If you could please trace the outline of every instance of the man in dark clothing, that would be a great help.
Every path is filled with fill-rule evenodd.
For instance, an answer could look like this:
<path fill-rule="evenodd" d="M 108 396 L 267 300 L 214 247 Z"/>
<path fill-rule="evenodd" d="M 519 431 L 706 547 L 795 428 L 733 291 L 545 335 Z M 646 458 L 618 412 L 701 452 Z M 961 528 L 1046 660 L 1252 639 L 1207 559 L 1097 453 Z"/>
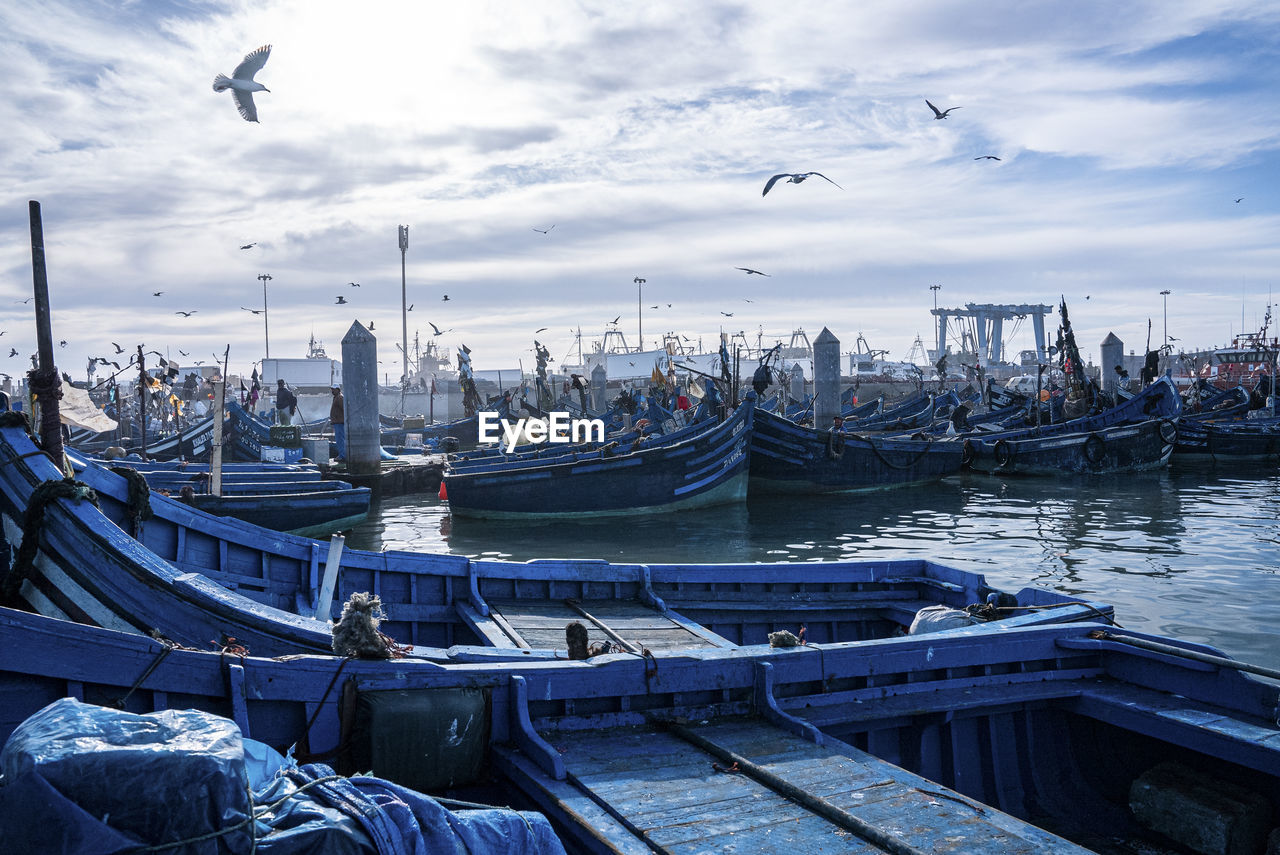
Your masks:
<path fill-rule="evenodd" d="M 277 419 L 277 423 L 281 425 L 291 425 L 297 406 L 297 399 L 293 392 L 287 388 L 283 379 L 278 379 L 278 385 L 275 402 Z"/>
<path fill-rule="evenodd" d="M 333 396 L 330 413 L 330 420 L 333 428 L 338 460 L 345 460 L 346 447 L 345 432 L 345 411 L 344 400 L 340 386 L 332 386 L 331 391 Z"/>

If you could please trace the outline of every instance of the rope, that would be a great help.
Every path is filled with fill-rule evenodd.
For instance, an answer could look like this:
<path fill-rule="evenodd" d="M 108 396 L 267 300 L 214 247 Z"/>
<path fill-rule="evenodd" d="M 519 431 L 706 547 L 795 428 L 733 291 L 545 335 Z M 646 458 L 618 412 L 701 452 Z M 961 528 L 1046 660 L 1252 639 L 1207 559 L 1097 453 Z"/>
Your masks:
<path fill-rule="evenodd" d="M 1118 628 L 1124 628 L 1115 620 L 1113 615 L 1108 615 L 1100 609 L 1090 603 L 1082 601 L 1069 601 L 1055 604 L 1008 606 L 995 606 L 989 607 L 996 611 L 1032 611 L 1059 608 L 1067 606 L 1082 606 L 1091 610 L 1108 623 Z"/>
<path fill-rule="evenodd" d="M 123 709 L 128 699 L 172 651 L 176 645 L 162 640 L 162 648 L 150 664 L 136 680 L 126 693 L 112 702 L 118 709 Z"/>
<path fill-rule="evenodd" d="M 249 800 L 250 811 L 246 819 L 227 827 L 201 835 L 169 843 L 135 848 L 133 852 L 157 852 L 174 849 L 224 836 L 250 825 L 251 843 L 251 851 L 256 851 L 256 829 L 252 825 L 258 821 L 260 806 L 262 815 L 273 811 L 311 787 L 342 779 L 338 774 L 318 778 L 298 786 L 294 791 L 267 805 L 255 806 L 250 793 Z"/>
<path fill-rule="evenodd" d="M 31 431 L 30 421 L 27 413 L 23 411 L 11 411 L 0 412 L 0 428 L 21 427 L 30 435 Z"/>
<path fill-rule="evenodd" d="M 134 522 L 136 531 L 138 524 L 152 516 L 152 509 L 149 501 L 150 489 L 144 476 L 133 467 L 112 467 L 108 469 L 126 479 L 128 489 L 127 496 L 127 509 L 129 516 Z"/>
<path fill-rule="evenodd" d="M 878 459 L 885 465 L 892 469 L 901 470 L 909 469 L 913 467 L 930 451 L 933 440 L 927 440 L 928 444 L 908 463 L 904 465 L 897 464 L 885 458 L 877 444 L 872 440 L 866 437 L 858 436 L 856 438 L 866 441 L 870 446 Z"/>
<path fill-rule="evenodd" d="M 0 602 L 16 605 L 19 601 L 18 595 L 23 582 L 32 571 L 33 563 L 39 547 L 40 534 L 46 506 L 57 499 L 87 500 L 97 506 L 97 494 L 87 485 L 68 478 L 63 480 L 50 480 L 42 482 L 32 492 L 24 515 L 21 544 L 10 569 L 0 581 Z"/>

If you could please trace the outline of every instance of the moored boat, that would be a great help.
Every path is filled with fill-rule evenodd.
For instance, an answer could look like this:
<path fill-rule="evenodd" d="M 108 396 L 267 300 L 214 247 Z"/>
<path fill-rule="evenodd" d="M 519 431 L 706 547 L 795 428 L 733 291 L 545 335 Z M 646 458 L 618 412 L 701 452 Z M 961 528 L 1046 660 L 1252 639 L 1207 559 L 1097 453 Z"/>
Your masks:
<path fill-rule="evenodd" d="M 819 493 L 870 490 L 932 482 L 960 471 L 965 462 L 963 442 L 953 439 L 889 437 L 872 437 L 813 429 L 758 409 L 751 440 L 750 489 L 754 491 Z"/>

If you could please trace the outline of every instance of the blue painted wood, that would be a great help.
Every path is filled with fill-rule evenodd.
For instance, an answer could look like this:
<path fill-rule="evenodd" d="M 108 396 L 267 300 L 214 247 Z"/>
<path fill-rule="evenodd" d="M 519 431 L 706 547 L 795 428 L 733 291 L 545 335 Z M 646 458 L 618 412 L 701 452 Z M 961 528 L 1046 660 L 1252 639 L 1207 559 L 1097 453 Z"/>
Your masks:
<path fill-rule="evenodd" d="M 568 461 L 559 456 L 537 461 L 522 460 L 482 467 L 448 465 L 443 477 L 451 512 L 460 516 L 507 518 L 620 515 L 674 510 L 743 501 L 746 494 L 746 476 L 750 453 L 749 440 L 754 413 L 754 393 L 749 393 L 750 400 L 722 424 L 709 424 L 680 442 L 660 438 L 618 454 L 606 449 Z"/>
<path fill-rule="evenodd" d="M 964 463 L 964 449 L 960 441 L 869 437 L 843 432 L 834 435 L 828 430 L 815 430 L 758 409 L 751 440 L 750 489 L 768 492 L 834 492 L 871 490 L 933 482 L 960 471 Z"/>

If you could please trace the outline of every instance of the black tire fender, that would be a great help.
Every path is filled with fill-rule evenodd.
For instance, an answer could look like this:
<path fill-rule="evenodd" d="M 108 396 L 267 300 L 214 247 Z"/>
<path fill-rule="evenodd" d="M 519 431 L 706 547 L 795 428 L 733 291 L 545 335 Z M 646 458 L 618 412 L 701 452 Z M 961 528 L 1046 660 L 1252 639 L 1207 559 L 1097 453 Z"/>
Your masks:
<path fill-rule="evenodd" d="M 1090 433 L 1084 442 L 1083 452 L 1087 461 L 1092 464 L 1098 464 L 1103 460 L 1105 453 L 1105 442 L 1101 435 L 1097 433 Z"/>

